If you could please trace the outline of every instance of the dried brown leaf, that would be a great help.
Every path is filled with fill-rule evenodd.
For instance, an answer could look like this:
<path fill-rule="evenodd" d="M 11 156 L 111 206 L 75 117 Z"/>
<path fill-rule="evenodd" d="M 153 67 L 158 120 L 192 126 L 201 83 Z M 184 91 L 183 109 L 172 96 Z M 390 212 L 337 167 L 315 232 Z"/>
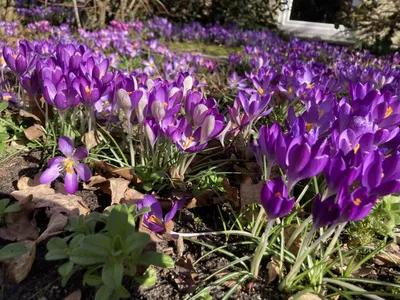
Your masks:
<path fill-rule="evenodd" d="M 377 265 L 394 266 L 399 265 L 400 263 L 400 246 L 393 243 L 392 243 L 387 246 L 386 250 L 387 254 L 383 253 L 379 253 L 375 256 L 373 260 Z"/>
<path fill-rule="evenodd" d="M 101 185 L 108 182 L 108 180 L 104 177 L 100 175 L 94 175 L 96 176 L 92 176 L 88 183 L 84 183 L 83 185 L 85 189 L 92 190 L 96 190 L 102 187 L 101 186 Z"/>
<path fill-rule="evenodd" d="M 18 218 L 13 217 L 13 222 L 9 223 L 6 227 L 0 227 L 0 238 L 11 241 L 35 240 L 39 237 L 39 230 L 34 222 L 30 220 L 28 216 L 24 214 L 18 214 Z"/>
<path fill-rule="evenodd" d="M 300 233 L 295 239 L 293 243 L 289 246 L 288 250 L 296 256 L 300 248 L 302 241 L 302 237 Z M 287 245 L 289 240 L 296 229 L 297 229 L 298 225 L 294 224 L 291 225 L 291 226 L 284 229 L 285 244 Z"/>
<path fill-rule="evenodd" d="M 75 291 L 68 296 L 63 299 L 65 300 L 81 300 L 82 296 L 81 290 L 79 289 Z"/>
<path fill-rule="evenodd" d="M 247 205 L 255 203 L 260 203 L 260 193 L 262 188 L 263 182 L 261 181 L 256 184 L 255 185 L 250 177 L 245 177 L 241 184 L 240 185 L 240 200 L 241 206 L 242 208 Z"/>
<path fill-rule="evenodd" d="M 274 281 L 277 277 L 279 275 L 280 269 L 280 261 L 273 257 L 272 257 L 271 261 L 267 263 L 268 275 L 268 281 L 269 283 Z"/>
<path fill-rule="evenodd" d="M 296 297 L 296 300 L 320 300 L 322 299 L 318 296 L 314 294 L 310 293 L 307 293 L 298 297 Z M 293 296 L 288 299 L 289 300 L 294 300 L 294 297 Z"/>
<path fill-rule="evenodd" d="M 30 148 L 26 147 L 25 143 L 22 143 L 24 142 L 18 140 L 16 141 L 12 140 L 14 141 L 11 141 L 10 145 L 11 147 L 16 149 L 19 150 L 25 151 L 29 151 L 29 149 Z"/>
<path fill-rule="evenodd" d="M 127 180 L 122 178 L 110 178 L 109 181 L 110 182 L 111 198 L 112 198 L 111 205 L 115 204 L 119 204 L 124 197 L 125 197 L 125 193 L 128 189 L 128 188 L 130 181 Z"/>
<path fill-rule="evenodd" d="M 210 191 L 206 191 L 200 193 L 186 202 L 186 208 L 190 209 L 192 208 L 216 204 L 216 202 L 214 198 L 211 196 L 214 196 L 214 192 Z"/>
<path fill-rule="evenodd" d="M 179 235 L 175 242 L 176 244 L 177 251 L 177 255 L 178 257 L 182 257 L 183 256 L 184 248 L 184 244 L 183 237 Z"/>
<path fill-rule="evenodd" d="M 225 178 L 223 181 L 223 186 L 225 190 L 227 193 L 227 197 L 230 202 L 235 206 L 233 207 L 239 207 L 240 205 L 239 192 L 238 188 L 234 187 L 231 186 L 228 178 Z"/>
<path fill-rule="evenodd" d="M 193 259 L 188 255 L 185 257 L 181 257 L 175 264 L 175 270 L 177 274 L 177 278 L 175 278 L 175 282 L 181 286 L 179 290 L 183 290 L 187 292 L 192 292 L 195 290 L 196 286 L 196 280 L 198 277 L 198 275 L 195 270 L 193 264 Z"/>
<path fill-rule="evenodd" d="M 39 237 L 36 242 L 37 244 L 44 240 L 48 238 L 59 234 L 63 232 L 64 231 L 64 227 L 66 226 L 68 221 L 68 217 L 60 213 L 56 213 L 51 216 L 48 224 L 46 229 Z"/>
<path fill-rule="evenodd" d="M 49 217 L 55 213 L 63 213 L 67 216 L 77 216 L 83 214 L 87 214 L 89 211 L 89 209 L 83 201 L 82 198 L 74 195 L 68 195 L 56 194 L 54 190 L 45 185 L 30 186 L 28 181 L 29 188 L 21 183 L 20 185 L 24 188 L 21 190 L 12 192 L 10 195 L 24 205 L 32 205 L 36 208 L 47 208 L 47 213 Z"/>
<path fill-rule="evenodd" d="M 101 161 L 99 162 L 94 162 L 90 163 L 91 166 L 98 169 L 99 171 L 103 171 L 100 173 L 104 173 L 105 177 L 109 178 L 110 177 L 121 177 L 135 183 L 140 183 L 140 180 L 131 172 L 131 168 L 118 168 L 110 165 L 105 162 Z"/>
<path fill-rule="evenodd" d="M 36 255 L 36 245 L 34 241 L 26 240 L 22 242 L 27 249 L 27 253 L 21 256 L 11 259 L 7 262 L 6 273 L 6 281 L 10 283 L 19 283 L 25 279 L 30 271 Z"/>
<path fill-rule="evenodd" d="M 34 114 L 31 113 L 25 110 L 21 109 L 19 111 L 19 115 L 22 117 L 28 118 L 32 118 L 37 121 L 41 122 L 40 118 Z"/>
<path fill-rule="evenodd" d="M 142 193 L 134 189 L 128 189 L 125 191 L 124 200 L 123 202 L 130 204 L 135 204 L 140 201 L 143 200 L 145 195 Z"/>
<path fill-rule="evenodd" d="M 91 131 L 86 133 L 85 133 L 83 137 L 82 138 L 82 142 L 86 147 L 88 151 L 97 146 L 101 141 L 100 137 L 95 131 Z"/>
<path fill-rule="evenodd" d="M 24 130 L 24 133 L 27 139 L 31 141 L 33 141 L 45 136 L 45 134 L 41 126 L 37 124 L 35 124 L 31 126 Z"/>

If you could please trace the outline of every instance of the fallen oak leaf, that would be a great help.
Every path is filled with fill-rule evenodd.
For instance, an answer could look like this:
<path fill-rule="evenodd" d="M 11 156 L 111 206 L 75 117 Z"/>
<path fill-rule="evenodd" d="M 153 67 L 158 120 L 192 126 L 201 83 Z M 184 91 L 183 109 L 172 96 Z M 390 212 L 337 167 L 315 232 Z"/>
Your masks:
<path fill-rule="evenodd" d="M 98 169 L 100 171 L 105 171 L 105 177 L 121 177 L 135 183 L 140 183 L 141 181 L 132 173 L 132 169 L 130 167 L 126 167 L 120 168 L 110 165 L 103 161 L 99 161 L 97 162 L 91 162 L 90 165 L 91 166 Z"/>
<path fill-rule="evenodd" d="M 11 259 L 6 262 L 6 281 L 10 283 L 19 283 L 24 280 L 27 276 L 32 267 L 36 254 L 36 245 L 35 241 L 26 240 L 21 242 L 27 249 L 27 253 L 21 256 L 16 257 Z"/>
<path fill-rule="evenodd" d="M 39 229 L 32 222 L 26 214 L 18 214 L 18 218 L 14 219 L 13 217 L 13 222 L 9 223 L 6 227 L 0 227 L 0 238 L 10 241 L 34 240 L 36 240 L 39 236 Z"/>
<path fill-rule="evenodd" d="M 280 269 L 280 261 L 274 257 L 272 257 L 271 261 L 267 263 L 268 275 L 268 282 L 270 283 L 274 281 L 277 277 L 279 275 Z"/>
<path fill-rule="evenodd" d="M 119 204 L 124 197 L 125 197 L 125 193 L 128 189 L 128 188 L 130 181 L 127 180 L 122 178 L 110 178 L 108 180 L 110 184 L 111 195 L 112 201 L 111 200 L 111 205 L 115 204 Z"/>
<path fill-rule="evenodd" d="M 94 131 L 90 131 L 90 132 L 85 133 L 82 138 L 82 142 L 85 146 L 88 151 L 97 146 L 101 141 L 101 139 L 99 135 Z"/>
<path fill-rule="evenodd" d="M 43 130 L 42 126 L 38 125 L 39 124 L 35 124 L 31 126 L 24 130 L 24 133 L 27 139 L 31 141 L 37 140 L 38 139 L 42 137 L 45 139 L 45 133 Z"/>
<path fill-rule="evenodd" d="M 21 109 L 19 111 L 19 115 L 22 117 L 28 118 L 32 118 L 37 121 L 41 122 L 40 118 L 36 116 L 37 115 L 31 113 L 25 110 Z"/>
<path fill-rule="evenodd" d="M 91 190 L 96 190 L 102 187 L 101 186 L 101 185 L 108 182 L 108 180 L 104 177 L 100 175 L 96 175 L 91 177 L 88 183 L 84 183 L 83 185 L 84 189 Z"/>
<path fill-rule="evenodd" d="M 146 195 L 134 189 L 127 189 L 125 192 L 123 203 L 132 204 L 136 204 L 140 201 L 144 199 L 145 196 Z"/>
<path fill-rule="evenodd" d="M 60 213 L 55 213 L 51 215 L 49 222 L 46 229 L 39 237 L 36 241 L 37 244 L 44 240 L 48 238 L 59 234 L 63 232 L 64 231 L 64 227 L 67 225 L 68 221 L 68 217 Z"/>

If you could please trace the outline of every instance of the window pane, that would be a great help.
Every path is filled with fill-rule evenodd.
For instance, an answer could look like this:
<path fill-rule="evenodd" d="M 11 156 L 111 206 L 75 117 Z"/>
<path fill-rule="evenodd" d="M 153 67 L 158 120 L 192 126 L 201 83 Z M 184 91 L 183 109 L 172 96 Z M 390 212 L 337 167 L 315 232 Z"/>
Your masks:
<path fill-rule="evenodd" d="M 293 0 L 291 13 L 290 18 L 292 20 L 313 22 L 326 23 L 335 23 L 336 18 L 339 16 L 341 9 L 345 5 L 343 0 Z"/>

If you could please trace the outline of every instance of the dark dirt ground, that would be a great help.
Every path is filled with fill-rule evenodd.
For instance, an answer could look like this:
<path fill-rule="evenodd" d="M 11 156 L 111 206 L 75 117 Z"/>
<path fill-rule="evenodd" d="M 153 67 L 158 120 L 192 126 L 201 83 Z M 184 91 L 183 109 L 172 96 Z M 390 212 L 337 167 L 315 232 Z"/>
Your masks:
<path fill-rule="evenodd" d="M 62 287 L 57 269 L 63 262 L 46 261 L 44 257 L 47 251 L 45 243 L 40 243 L 37 247 L 36 258 L 28 277 L 19 284 L 4 284 L 0 273 L 0 282 L 2 286 L 2 293 L 0 290 L 0 299 L 9 300 L 53 300 L 63 299 L 79 288 L 82 292 L 82 299 L 94 299 L 95 288 L 82 286 L 82 273 L 75 274 L 69 281 L 66 287 Z M 149 288 L 141 287 L 131 279 L 124 280 L 124 285 L 131 293 L 131 299 L 181 299 L 187 294 L 188 284 L 181 273 L 176 270 L 157 269 L 158 280 L 155 286 Z M 0 163 L 0 199 L 5 198 L 16 189 L 16 184 L 19 178 L 25 176 L 32 177 L 39 172 L 42 164 L 40 151 L 33 151 L 24 155 L 17 155 Z M 201 232 L 213 230 L 221 230 L 221 223 L 219 213 L 216 206 L 210 206 L 190 210 L 184 209 L 180 215 L 180 220 L 176 221 L 175 230 L 187 232 Z M 232 298 L 237 299 L 264 299 L 277 300 L 286 298 L 277 289 L 274 283 L 269 284 L 266 279 L 253 284 L 250 292 L 246 285 Z M 224 255 L 213 253 L 194 266 L 196 276 L 196 284 L 230 262 Z M 76 194 L 81 197 L 92 210 L 102 211 L 100 210 L 109 204 L 110 196 L 97 194 L 92 191 L 81 191 Z M 195 261 L 210 250 L 189 241 L 184 241 L 183 256 Z M 176 250 L 176 245 L 173 241 L 157 244 L 158 251 L 172 250 L 172 257 L 177 261 Z M 199 237 L 199 240 L 212 245 L 222 245 L 226 242 L 223 236 Z M 228 291 L 230 287 L 216 287 L 211 290 L 210 295 L 214 299 L 219 299 Z M 39 213 L 36 217 L 38 227 L 44 230 L 48 221 L 45 214 Z M 265 264 L 261 271 L 260 278 L 268 278 Z M 0 247 L 6 243 L 0 240 Z M 231 271 L 235 269 L 228 269 L 227 272 Z M 239 255 L 244 253 L 235 253 Z"/>

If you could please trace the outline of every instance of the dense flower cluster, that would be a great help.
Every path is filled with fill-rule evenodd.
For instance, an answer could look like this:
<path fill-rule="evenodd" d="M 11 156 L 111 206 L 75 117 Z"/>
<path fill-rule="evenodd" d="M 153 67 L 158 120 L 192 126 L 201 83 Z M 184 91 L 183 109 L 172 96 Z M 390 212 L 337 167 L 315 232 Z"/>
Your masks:
<path fill-rule="evenodd" d="M 145 23 L 137 22 L 128 23 L 112 22 L 107 29 L 96 32 L 79 31 L 80 37 L 93 47 L 77 42 L 66 24 L 56 28 L 43 23 L 32 24 L 30 28 L 49 32 L 53 37 L 45 41 L 21 41 L 17 50 L 4 45 L 0 67 L 3 72 L 9 69 L 16 74 L 24 89 L 33 96 L 42 97 L 64 117 L 67 111 L 79 107 L 101 122 L 115 122 L 121 119 L 117 109 L 123 110 L 130 131 L 134 125 L 147 140 L 152 151 L 159 145 L 175 146 L 182 153 L 198 152 L 206 148 L 210 140 L 217 138 L 223 142 L 226 133 L 246 132 L 249 138 L 256 123 L 267 116 L 273 125 L 260 126 L 257 137 L 250 145 L 261 168 L 265 170 L 265 185 L 262 192 L 262 201 L 271 219 L 281 217 L 289 212 L 294 203 L 293 192 L 298 182 L 317 176 L 326 183 L 326 189 L 313 200 L 314 226 L 319 227 L 333 223 L 359 220 L 367 215 L 378 198 L 400 191 L 399 141 L 400 109 L 399 105 L 400 81 L 399 54 L 378 58 L 366 52 L 351 52 L 345 47 L 334 46 L 320 42 L 309 42 L 293 39 L 287 42 L 267 31 L 245 31 L 235 27 L 187 25 L 183 28 L 170 23 L 164 19 L 156 18 Z M 216 101 L 203 96 L 202 85 L 196 79 L 195 73 L 201 66 L 210 72 L 217 72 L 217 63 L 199 55 L 177 54 L 169 50 L 160 40 L 198 40 L 245 46 L 243 54 L 234 52 L 227 58 L 229 87 L 237 97 L 227 108 L 227 115 L 222 114 Z M 138 57 L 147 54 L 140 68 L 130 73 L 118 69 L 112 58 L 106 58 L 107 49 L 116 49 L 121 56 Z M 274 118 L 277 109 L 283 109 L 285 121 L 280 123 Z M 270 179 L 273 169 L 279 166 L 284 176 Z M 250 71 L 239 74 L 237 66 L 251 65 Z M 8 92 L 1 96 L 12 100 L 12 94 Z M 132 34 L 145 39 L 133 39 Z M 156 60 L 156 55 L 161 57 L 161 62 Z"/>

